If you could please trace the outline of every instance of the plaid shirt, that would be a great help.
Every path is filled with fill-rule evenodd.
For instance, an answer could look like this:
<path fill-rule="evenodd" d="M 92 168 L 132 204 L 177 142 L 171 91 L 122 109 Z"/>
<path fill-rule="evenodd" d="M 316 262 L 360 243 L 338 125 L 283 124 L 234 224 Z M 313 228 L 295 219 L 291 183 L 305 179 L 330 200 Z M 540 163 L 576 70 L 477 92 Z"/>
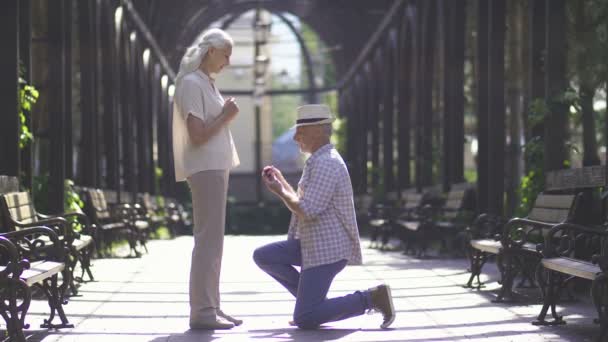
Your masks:
<path fill-rule="evenodd" d="M 288 239 L 300 239 L 303 269 L 333 263 L 346 258 L 349 264 L 361 265 L 362 261 L 361 250 L 354 206 L 352 186 L 347 168 L 342 158 L 332 144 L 327 144 L 315 151 L 306 162 L 298 187 L 297 191 L 304 217 L 299 217 L 292 213 L 288 234 Z"/>

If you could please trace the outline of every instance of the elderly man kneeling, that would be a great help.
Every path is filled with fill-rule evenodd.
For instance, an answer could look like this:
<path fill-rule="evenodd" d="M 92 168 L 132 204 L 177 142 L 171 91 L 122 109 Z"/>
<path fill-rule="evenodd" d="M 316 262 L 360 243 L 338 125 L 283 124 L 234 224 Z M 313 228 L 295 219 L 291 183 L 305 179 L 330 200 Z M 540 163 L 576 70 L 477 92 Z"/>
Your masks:
<path fill-rule="evenodd" d="M 296 191 L 288 184 L 279 170 L 272 166 L 266 166 L 262 172 L 263 181 L 268 189 L 280 198 L 292 213 L 287 239 L 256 248 L 253 257 L 257 265 L 287 289 L 296 299 L 293 324 L 301 328 L 311 329 L 327 322 L 336 321 L 360 315 L 369 310 L 379 311 L 384 316 L 380 328 L 388 328 L 396 317 L 389 285 L 384 284 L 368 290 L 358 291 L 341 297 L 326 299 L 327 293 L 334 278 L 347 264 L 360 265 L 362 261 L 361 250 L 354 206 L 352 186 L 346 165 L 341 156 L 330 142 L 332 114 L 326 105 L 306 105 L 298 108 L 295 139 L 302 152 L 311 154 L 306 163 Z M 293 266 L 301 266 L 300 272 Z"/>

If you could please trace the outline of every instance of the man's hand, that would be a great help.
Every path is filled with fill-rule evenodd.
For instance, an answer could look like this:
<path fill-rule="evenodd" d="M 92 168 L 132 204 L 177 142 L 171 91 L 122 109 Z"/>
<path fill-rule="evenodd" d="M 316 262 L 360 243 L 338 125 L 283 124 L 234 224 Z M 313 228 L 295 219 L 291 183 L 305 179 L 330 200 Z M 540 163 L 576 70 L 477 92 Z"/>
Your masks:
<path fill-rule="evenodd" d="M 283 184 L 287 183 L 287 182 L 279 169 L 275 168 L 274 166 L 270 166 L 276 178 Z"/>
<path fill-rule="evenodd" d="M 239 111 L 239 108 L 234 97 L 229 97 L 225 102 L 222 111 L 225 117 L 227 122 L 231 122 L 237 115 Z"/>
<path fill-rule="evenodd" d="M 304 215 L 299 205 L 299 197 L 290 185 L 285 180 L 279 170 L 272 166 L 265 166 L 261 174 L 262 180 L 268 189 L 279 197 L 292 212 L 300 217 Z"/>
<path fill-rule="evenodd" d="M 283 191 L 283 186 L 279 179 L 277 178 L 276 173 L 277 170 L 271 166 L 267 166 L 262 170 L 262 174 L 261 176 L 264 183 L 269 190 L 270 191 L 278 195 L 280 195 Z"/>

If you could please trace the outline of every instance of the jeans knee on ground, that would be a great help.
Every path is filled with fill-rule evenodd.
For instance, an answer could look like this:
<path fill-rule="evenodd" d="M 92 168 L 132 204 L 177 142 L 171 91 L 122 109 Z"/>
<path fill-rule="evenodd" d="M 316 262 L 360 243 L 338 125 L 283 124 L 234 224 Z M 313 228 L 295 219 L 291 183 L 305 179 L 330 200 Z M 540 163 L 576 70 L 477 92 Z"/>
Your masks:
<path fill-rule="evenodd" d="M 253 257 L 254 262 L 259 266 L 261 267 L 261 266 L 266 263 L 264 262 L 265 256 L 262 248 L 260 247 L 255 250 L 252 257 Z"/>
<path fill-rule="evenodd" d="M 301 313 L 299 314 L 294 314 L 294 322 L 298 328 L 303 329 L 314 329 L 318 328 L 320 324 L 315 320 L 312 314 L 313 313 Z"/>

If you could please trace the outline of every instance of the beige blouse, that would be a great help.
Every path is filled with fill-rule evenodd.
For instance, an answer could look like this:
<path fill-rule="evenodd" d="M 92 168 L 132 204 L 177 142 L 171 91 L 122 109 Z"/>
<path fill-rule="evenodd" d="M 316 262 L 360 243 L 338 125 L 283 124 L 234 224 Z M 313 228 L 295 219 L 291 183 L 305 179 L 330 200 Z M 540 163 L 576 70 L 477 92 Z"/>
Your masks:
<path fill-rule="evenodd" d="M 174 161 L 176 181 L 184 181 L 188 177 L 198 172 L 208 170 L 225 170 L 238 166 L 240 162 L 231 133 L 227 125 L 202 145 L 195 145 L 191 142 L 188 132 L 186 121 L 189 114 L 201 119 L 206 125 L 220 115 L 224 104 L 224 99 L 213 83 L 212 79 L 201 71 L 198 70 L 185 76 L 179 84 L 175 92 L 172 124 Z"/>

